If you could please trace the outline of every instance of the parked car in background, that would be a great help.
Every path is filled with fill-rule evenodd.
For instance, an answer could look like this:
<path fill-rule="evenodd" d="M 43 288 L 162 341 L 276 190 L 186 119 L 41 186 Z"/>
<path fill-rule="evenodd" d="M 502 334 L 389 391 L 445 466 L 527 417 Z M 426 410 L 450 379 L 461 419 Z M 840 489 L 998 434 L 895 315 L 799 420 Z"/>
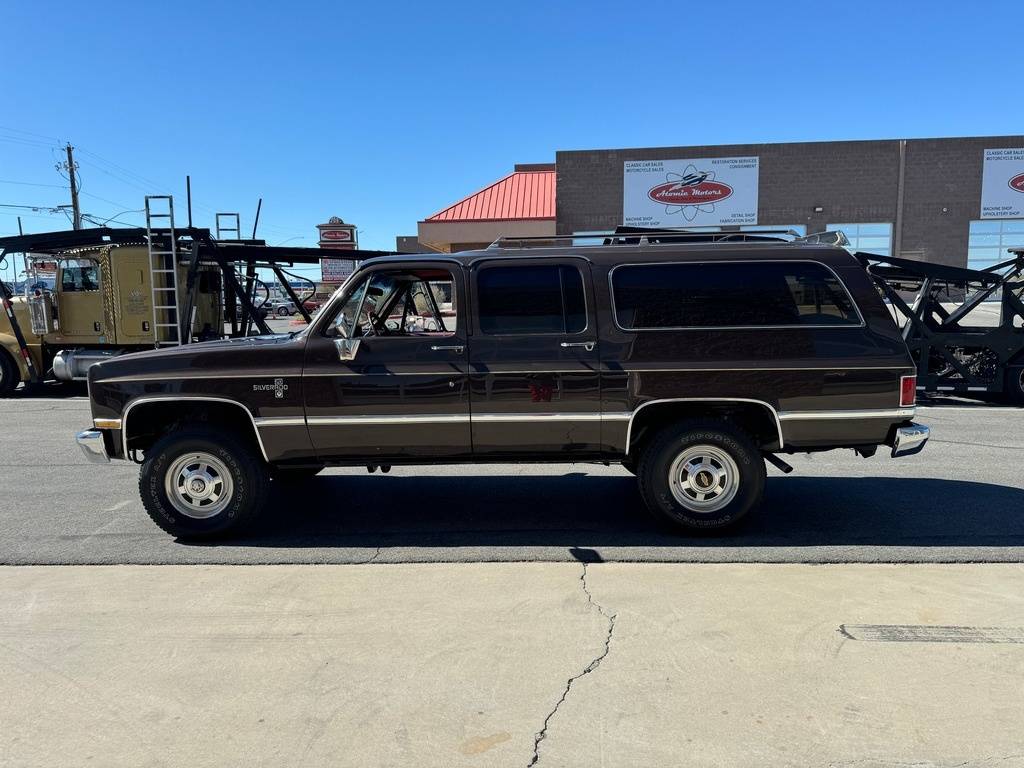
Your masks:
<path fill-rule="evenodd" d="M 298 311 L 294 302 L 287 299 L 269 299 L 265 304 L 268 315 L 281 317 L 294 315 Z"/>

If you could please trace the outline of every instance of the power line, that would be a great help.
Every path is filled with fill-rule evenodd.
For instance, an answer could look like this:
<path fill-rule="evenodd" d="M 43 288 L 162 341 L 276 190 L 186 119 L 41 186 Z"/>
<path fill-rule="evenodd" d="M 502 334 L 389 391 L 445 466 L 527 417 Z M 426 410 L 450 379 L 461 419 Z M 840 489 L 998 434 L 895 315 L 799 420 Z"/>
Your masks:
<path fill-rule="evenodd" d="M 15 204 L 4 204 L 0 203 L 0 207 L 24 209 L 36 211 L 47 210 L 56 211 L 60 206 L 35 205 Z"/>
<path fill-rule="evenodd" d="M 93 193 L 80 192 L 79 194 L 102 201 L 111 205 L 117 206 L 119 209 L 126 210 L 140 210 L 138 209 L 131 209 L 128 205 L 107 199 Z"/>
<path fill-rule="evenodd" d="M 59 185 L 39 183 L 35 183 L 11 180 L 0 179 L 0 184 L 6 184 L 26 186 L 66 189 L 67 185 Z"/>
<path fill-rule="evenodd" d="M 35 147 L 52 149 L 53 145 L 46 143 L 20 137 L 0 135 L 0 141 L 18 145 Z"/>
<path fill-rule="evenodd" d="M 44 213 L 47 215 L 39 215 L 24 213 L 19 214 L 0 211 L 0 216 L 18 217 L 19 215 L 24 218 L 32 218 L 46 220 L 51 220 L 49 217 L 60 215 L 58 211 L 49 212 L 39 209 L 39 213 Z"/>
<path fill-rule="evenodd" d="M 81 162 L 116 180 L 128 185 L 146 194 L 152 194 L 153 192 L 168 193 L 162 186 L 156 187 L 144 187 L 134 182 L 127 178 L 112 172 L 92 162 L 82 159 Z"/>
<path fill-rule="evenodd" d="M 145 209 L 134 209 L 132 210 L 125 210 L 111 217 L 101 221 L 98 220 L 98 217 L 90 214 L 82 214 L 82 218 L 87 220 L 96 225 L 101 227 L 106 226 L 109 222 L 114 221 L 121 216 L 131 213 L 132 214 L 139 214 L 144 213 Z"/>
<path fill-rule="evenodd" d="M 11 132 L 39 138 L 47 139 L 59 144 L 61 140 L 56 138 L 35 133 L 21 129 L 5 126 L 0 126 L 0 130 L 5 130 Z"/>

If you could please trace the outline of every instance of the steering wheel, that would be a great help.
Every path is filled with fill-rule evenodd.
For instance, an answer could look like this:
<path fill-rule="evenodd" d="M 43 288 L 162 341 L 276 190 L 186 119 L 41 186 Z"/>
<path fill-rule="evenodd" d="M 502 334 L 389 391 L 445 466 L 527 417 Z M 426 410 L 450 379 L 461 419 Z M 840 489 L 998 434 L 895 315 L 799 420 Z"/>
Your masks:
<path fill-rule="evenodd" d="M 384 336 L 389 335 L 390 331 L 387 327 L 386 323 L 382 321 L 378 314 L 373 311 L 369 311 L 368 314 L 369 323 L 375 335 Z"/>

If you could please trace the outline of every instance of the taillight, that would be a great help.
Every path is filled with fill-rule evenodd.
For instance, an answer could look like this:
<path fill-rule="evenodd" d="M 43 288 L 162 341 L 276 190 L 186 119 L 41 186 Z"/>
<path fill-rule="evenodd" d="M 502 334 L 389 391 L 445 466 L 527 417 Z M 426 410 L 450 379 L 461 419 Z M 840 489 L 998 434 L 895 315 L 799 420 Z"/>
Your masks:
<path fill-rule="evenodd" d="M 905 407 L 914 406 L 916 401 L 916 375 L 910 376 L 902 376 L 900 390 L 900 406 Z"/>

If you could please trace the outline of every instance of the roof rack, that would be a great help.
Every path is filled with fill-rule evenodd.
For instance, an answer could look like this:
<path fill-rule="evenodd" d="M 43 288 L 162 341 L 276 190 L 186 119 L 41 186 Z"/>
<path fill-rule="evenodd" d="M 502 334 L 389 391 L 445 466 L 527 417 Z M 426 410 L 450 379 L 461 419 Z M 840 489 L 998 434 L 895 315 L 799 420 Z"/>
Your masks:
<path fill-rule="evenodd" d="M 764 241 L 791 242 L 803 241 L 812 242 L 791 229 L 771 229 L 752 231 L 710 231 L 679 229 L 654 229 L 620 226 L 613 231 L 580 233 L 569 235 L 526 236 L 520 237 L 508 236 L 498 237 L 487 249 L 514 247 L 524 248 L 551 245 L 566 241 L 603 239 L 602 245 L 638 245 L 680 243 L 760 242 Z M 841 233 L 826 233 L 832 235 L 841 235 Z M 812 239 L 820 235 L 812 235 Z"/>

